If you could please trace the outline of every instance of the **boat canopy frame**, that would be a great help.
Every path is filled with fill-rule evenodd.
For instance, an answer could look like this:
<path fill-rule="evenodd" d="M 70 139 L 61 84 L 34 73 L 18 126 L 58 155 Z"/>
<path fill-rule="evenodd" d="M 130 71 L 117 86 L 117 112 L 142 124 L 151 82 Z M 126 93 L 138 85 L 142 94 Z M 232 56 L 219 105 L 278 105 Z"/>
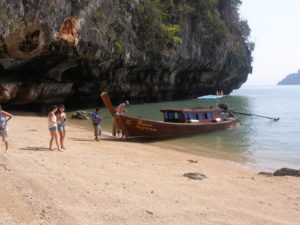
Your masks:
<path fill-rule="evenodd" d="M 221 118 L 221 111 L 223 111 L 219 108 L 208 108 L 204 109 L 198 108 L 167 108 L 159 110 L 164 114 L 164 122 L 186 123 L 188 123 L 192 121 L 197 122 L 195 121 L 202 122 L 211 122 L 211 121 L 216 119 L 217 118 Z"/>

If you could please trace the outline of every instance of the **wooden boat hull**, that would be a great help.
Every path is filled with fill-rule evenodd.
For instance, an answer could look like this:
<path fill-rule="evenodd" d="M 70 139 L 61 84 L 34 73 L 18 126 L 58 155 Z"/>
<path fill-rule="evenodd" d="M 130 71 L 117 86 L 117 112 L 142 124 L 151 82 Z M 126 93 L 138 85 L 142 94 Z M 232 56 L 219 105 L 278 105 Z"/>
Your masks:
<path fill-rule="evenodd" d="M 126 138 L 135 137 L 133 138 L 144 137 L 152 137 L 154 138 L 183 136 L 196 134 L 206 132 L 217 130 L 220 130 L 228 128 L 235 123 L 236 119 L 234 117 L 230 118 L 224 119 L 218 122 L 201 122 L 183 123 L 171 122 L 155 121 L 142 118 L 131 117 L 124 115 L 119 115 L 115 110 L 107 93 L 105 92 L 101 94 L 101 98 L 113 117 L 116 123 Z"/>
<path fill-rule="evenodd" d="M 226 129 L 233 125 L 235 121 L 233 118 L 226 121 L 211 123 L 191 123 L 189 124 L 164 122 L 156 121 L 132 117 L 124 116 L 119 115 L 119 118 L 126 127 L 126 133 L 127 133 L 126 137 L 172 137 L 189 135 L 218 130 Z"/>

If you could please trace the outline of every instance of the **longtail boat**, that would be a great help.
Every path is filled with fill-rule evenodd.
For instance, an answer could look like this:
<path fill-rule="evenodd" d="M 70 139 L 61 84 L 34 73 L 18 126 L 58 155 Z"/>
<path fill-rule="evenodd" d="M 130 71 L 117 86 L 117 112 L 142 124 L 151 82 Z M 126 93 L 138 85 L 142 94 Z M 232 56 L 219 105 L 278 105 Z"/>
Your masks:
<path fill-rule="evenodd" d="M 132 117 L 126 115 L 122 115 L 116 112 L 116 111 L 107 92 L 102 92 L 101 97 L 105 105 L 111 114 L 115 122 L 126 138 L 162 137 L 172 137 L 189 135 L 228 128 L 236 122 L 236 118 L 233 114 L 225 115 L 222 114 L 223 109 L 218 107 L 214 108 L 173 108 L 163 109 L 159 110 L 164 114 L 164 121 L 156 121 L 142 118 Z"/>

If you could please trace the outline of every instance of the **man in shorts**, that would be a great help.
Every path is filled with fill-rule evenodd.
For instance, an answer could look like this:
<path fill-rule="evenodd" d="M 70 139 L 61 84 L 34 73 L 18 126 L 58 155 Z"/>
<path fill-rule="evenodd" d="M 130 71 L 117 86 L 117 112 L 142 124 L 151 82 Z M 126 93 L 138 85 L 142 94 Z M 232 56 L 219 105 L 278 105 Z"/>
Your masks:
<path fill-rule="evenodd" d="M 1 105 L 0 107 L 0 134 L 2 138 L 2 140 L 5 144 L 5 152 L 9 151 L 8 150 L 8 127 L 7 122 L 11 119 L 12 119 L 13 116 L 10 114 L 2 110 Z"/>
<path fill-rule="evenodd" d="M 98 135 L 99 136 L 101 136 L 101 128 L 100 121 L 102 121 L 102 116 L 100 114 L 100 109 L 98 108 L 96 108 L 95 112 L 93 112 L 91 116 L 91 120 L 93 121 L 94 132 L 95 140 L 98 141 L 99 141 Z"/>

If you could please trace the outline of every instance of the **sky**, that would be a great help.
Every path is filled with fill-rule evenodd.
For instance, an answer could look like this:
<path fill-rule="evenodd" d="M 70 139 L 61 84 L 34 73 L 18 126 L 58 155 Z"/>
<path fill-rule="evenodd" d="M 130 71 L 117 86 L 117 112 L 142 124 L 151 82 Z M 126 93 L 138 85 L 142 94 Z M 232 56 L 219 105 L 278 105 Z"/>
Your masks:
<path fill-rule="evenodd" d="M 245 85 L 275 85 L 286 76 L 292 73 L 296 73 L 300 68 L 300 0 L 242 0 L 242 4 L 240 8 L 240 14 L 241 18 L 246 19 L 251 30 L 251 35 L 250 40 L 255 41 L 255 49 L 253 55 L 253 70 L 252 74 L 249 74 L 248 79 Z"/>

